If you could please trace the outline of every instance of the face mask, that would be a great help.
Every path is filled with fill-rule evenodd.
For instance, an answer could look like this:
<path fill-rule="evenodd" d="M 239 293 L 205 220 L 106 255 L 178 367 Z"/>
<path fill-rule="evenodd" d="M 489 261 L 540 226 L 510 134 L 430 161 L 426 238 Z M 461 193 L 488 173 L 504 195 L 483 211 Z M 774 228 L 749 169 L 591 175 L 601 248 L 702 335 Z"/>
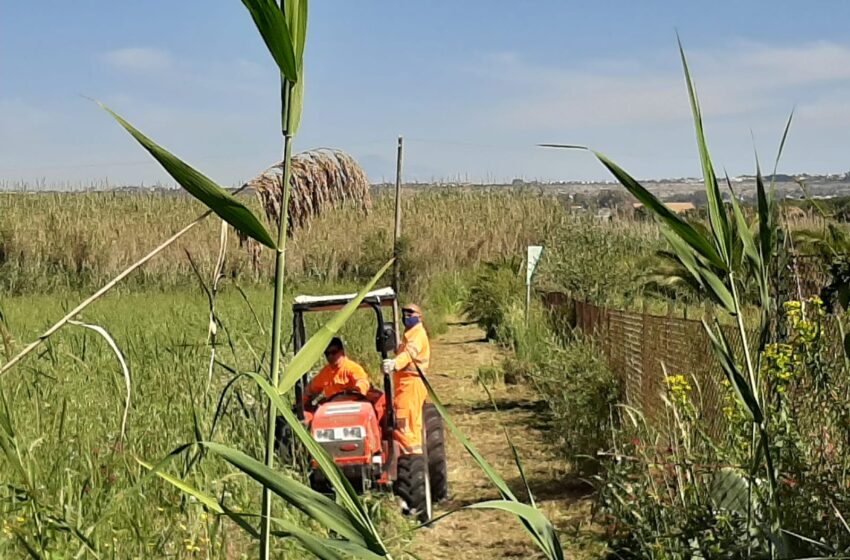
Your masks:
<path fill-rule="evenodd" d="M 406 328 L 409 329 L 415 326 L 420 323 L 420 318 L 415 316 L 410 316 L 412 317 L 407 317 L 403 318 L 403 323 Z"/>

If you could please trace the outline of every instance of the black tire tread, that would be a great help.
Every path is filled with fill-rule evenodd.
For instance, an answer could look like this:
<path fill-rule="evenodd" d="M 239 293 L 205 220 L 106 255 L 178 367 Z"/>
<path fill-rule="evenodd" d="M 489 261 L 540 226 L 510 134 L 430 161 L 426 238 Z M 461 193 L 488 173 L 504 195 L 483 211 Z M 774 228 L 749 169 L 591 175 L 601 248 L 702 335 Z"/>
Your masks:
<path fill-rule="evenodd" d="M 445 442 L 445 430 L 443 420 L 433 403 L 425 403 L 423 410 L 423 418 L 426 429 L 426 442 L 432 499 L 435 504 L 444 501 L 449 498 L 449 491 L 447 461 Z"/>
<path fill-rule="evenodd" d="M 420 522 L 428 521 L 427 502 L 425 479 L 426 462 L 425 455 L 403 455 L 398 458 L 397 469 L 397 476 L 394 486 L 394 493 L 403 500 L 406 506 L 405 514 L 415 513 Z"/>

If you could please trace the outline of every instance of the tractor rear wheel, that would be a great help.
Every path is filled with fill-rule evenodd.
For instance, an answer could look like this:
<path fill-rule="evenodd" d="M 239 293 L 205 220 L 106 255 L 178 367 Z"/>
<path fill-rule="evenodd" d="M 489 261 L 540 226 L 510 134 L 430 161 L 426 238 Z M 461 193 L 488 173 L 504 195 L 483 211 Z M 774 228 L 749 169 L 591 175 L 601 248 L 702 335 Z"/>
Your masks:
<path fill-rule="evenodd" d="M 449 492 L 444 422 L 436 407 L 433 403 L 425 403 L 423 407 L 423 419 L 425 426 L 428 466 L 432 499 L 436 502 L 442 502 L 448 498 Z"/>
<path fill-rule="evenodd" d="M 431 512 L 431 499 L 430 494 L 427 458 L 423 453 L 413 455 L 403 455 L 398 458 L 397 465 L 397 476 L 394 486 L 394 492 L 403 502 L 403 513 L 416 516 L 419 521 L 423 523 L 430 520 Z"/>

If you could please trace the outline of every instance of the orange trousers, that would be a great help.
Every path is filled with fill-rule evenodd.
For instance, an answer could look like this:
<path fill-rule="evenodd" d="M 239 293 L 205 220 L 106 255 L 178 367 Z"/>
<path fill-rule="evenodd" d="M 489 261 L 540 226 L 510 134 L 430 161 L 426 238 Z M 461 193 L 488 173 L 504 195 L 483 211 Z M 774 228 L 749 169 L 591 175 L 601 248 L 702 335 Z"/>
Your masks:
<path fill-rule="evenodd" d="M 401 455 L 423 454 L 423 418 L 422 411 L 427 395 L 427 391 L 423 382 L 416 373 L 411 374 L 403 371 L 395 374 L 394 387 L 394 406 L 397 427 L 394 433 L 395 440 L 399 443 Z"/>

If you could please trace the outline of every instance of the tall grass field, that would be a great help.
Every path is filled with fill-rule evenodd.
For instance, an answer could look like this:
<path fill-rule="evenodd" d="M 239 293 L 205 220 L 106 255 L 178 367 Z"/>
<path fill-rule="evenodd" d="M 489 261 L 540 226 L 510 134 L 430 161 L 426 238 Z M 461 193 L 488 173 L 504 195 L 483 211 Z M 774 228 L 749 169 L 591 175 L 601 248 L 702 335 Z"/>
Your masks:
<path fill-rule="evenodd" d="M 229 234 L 224 269 L 215 297 L 216 333 L 211 345 L 209 290 L 221 237 L 219 220 L 211 218 L 78 317 L 79 321 L 104 328 L 124 357 L 130 374 L 126 434 L 121 433 L 128 391 L 121 364 L 105 338 L 81 326 L 69 325 L 0 382 L 4 401 L 1 470 L 4 474 L 0 505 L 4 536 L 0 541 L 0 557 L 17 557 L 28 553 L 118 558 L 172 557 L 253 558 L 256 544 L 230 522 L 208 514 L 203 506 L 151 476 L 140 463 L 160 460 L 179 444 L 206 438 L 236 445 L 252 456 L 263 455 L 262 394 L 240 374 L 266 368 L 271 307 L 270 261 L 254 262 L 251 250 Z M 3 215 L 0 238 L 0 305 L 5 358 L 35 338 L 67 310 L 203 210 L 190 197 L 96 193 L 40 194 L 1 194 Z M 599 239 L 599 254 L 561 254 L 554 250 L 543 265 L 540 282 L 558 286 L 558 279 L 571 277 L 566 267 L 575 266 L 585 274 L 595 265 L 601 277 L 609 273 L 593 261 L 612 250 L 607 235 L 630 236 L 628 226 L 596 224 L 593 219 L 570 213 L 558 198 L 532 193 L 458 192 L 404 190 L 404 237 L 401 257 L 404 296 L 423 301 L 433 334 L 439 334 L 445 314 L 460 312 L 468 283 L 483 262 L 522 255 L 526 245 L 551 242 L 570 233 Z M 294 233 L 290 250 L 288 295 L 350 292 L 378 269 L 391 253 L 392 197 L 378 193 L 368 215 L 353 207 L 321 218 Z M 249 479 L 195 453 L 175 458 L 166 470 L 244 512 L 258 511 L 259 490 Z M 351 352 L 378 380 L 372 316 L 356 314 L 341 333 Z M 409 528 L 393 504 L 376 499 L 373 505 L 387 535 Z M 279 539 L 277 552 L 295 558 L 304 553 L 295 545 Z M 633 224 L 636 244 L 648 226 Z M 282 506 L 275 516 L 296 516 Z M 311 328 L 316 330 L 322 317 L 311 317 Z M 403 547 L 409 536 L 396 539 L 395 546 Z M 289 340 L 289 324 L 284 320 L 284 340 Z"/>

